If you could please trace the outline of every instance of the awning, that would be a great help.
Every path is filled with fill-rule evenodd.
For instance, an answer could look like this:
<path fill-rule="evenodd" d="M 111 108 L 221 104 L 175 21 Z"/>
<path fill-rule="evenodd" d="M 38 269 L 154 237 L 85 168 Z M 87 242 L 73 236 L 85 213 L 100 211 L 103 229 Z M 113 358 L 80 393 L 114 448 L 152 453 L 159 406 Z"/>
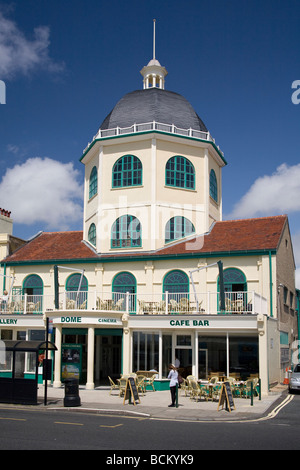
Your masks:
<path fill-rule="evenodd" d="M 41 350 L 47 350 L 47 341 L 36 341 L 14 340 L 0 340 L 0 350 L 13 351 L 37 352 Z M 49 341 L 48 342 L 48 351 L 54 351 L 58 349 L 55 344 Z"/>

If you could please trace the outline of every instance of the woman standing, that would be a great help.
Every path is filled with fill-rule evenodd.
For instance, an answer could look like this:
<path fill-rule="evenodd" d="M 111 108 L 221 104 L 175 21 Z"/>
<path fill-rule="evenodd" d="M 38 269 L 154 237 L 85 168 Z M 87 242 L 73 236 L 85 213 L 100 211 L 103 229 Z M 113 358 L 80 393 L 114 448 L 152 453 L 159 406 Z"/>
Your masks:
<path fill-rule="evenodd" d="M 170 383 L 171 401 L 172 401 L 171 405 L 168 406 L 171 407 L 175 407 L 176 393 L 176 388 L 178 385 L 178 373 L 174 365 L 175 364 L 170 364 L 169 367 L 170 373 L 169 371 L 168 378 L 169 380 L 170 378 Z"/>

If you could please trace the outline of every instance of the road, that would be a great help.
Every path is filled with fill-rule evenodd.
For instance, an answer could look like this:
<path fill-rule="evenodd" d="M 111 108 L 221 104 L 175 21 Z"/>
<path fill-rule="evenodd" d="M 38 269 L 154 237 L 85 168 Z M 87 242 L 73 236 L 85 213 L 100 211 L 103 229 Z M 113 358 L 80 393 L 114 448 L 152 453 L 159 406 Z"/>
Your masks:
<path fill-rule="evenodd" d="M 243 422 L 189 422 L 163 421 L 155 419 L 91 414 L 75 411 L 58 411 L 17 408 L 6 408 L 0 405 L 0 450 L 103 450 L 103 459 L 124 455 L 137 457 L 140 453 L 131 451 L 141 450 L 150 451 L 145 456 L 170 454 L 180 456 L 194 455 L 194 462 L 200 455 L 193 451 L 206 450 L 300 450 L 300 422 L 299 418 L 300 406 L 300 395 L 295 395 L 291 401 L 272 419 Z M 135 468 L 141 464 L 139 462 L 131 463 Z M 104 463 L 118 464 L 113 461 L 109 462 Z M 173 462 L 161 462 L 165 464 Z M 186 460 L 183 464 L 189 464 Z"/>

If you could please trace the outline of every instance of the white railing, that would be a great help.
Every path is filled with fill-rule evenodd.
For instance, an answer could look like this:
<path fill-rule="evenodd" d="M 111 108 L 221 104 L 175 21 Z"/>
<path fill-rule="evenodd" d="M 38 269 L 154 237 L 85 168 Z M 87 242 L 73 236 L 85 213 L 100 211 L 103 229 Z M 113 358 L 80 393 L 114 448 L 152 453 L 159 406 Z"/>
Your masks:
<path fill-rule="evenodd" d="M 163 296 L 159 295 L 147 298 L 143 297 L 143 299 L 138 298 L 137 303 L 138 308 L 136 313 L 143 314 L 216 314 L 267 314 L 267 300 L 254 292 L 225 292 L 225 310 L 221 310 L 220 300 L 220 294 L 213 292 L 191 294 L 183 293 L 170 293 L 166 292 Z"/>
<path fill-rule="evenodd" d="M 71 310 L 89 310 L 111 312 L 124 312 L 141 315 L 148 314 L 159 315 L 177 314 L 268 314 L 267 299 L 253 291 L 245 292 L 225 292 L 225 310 L 221 311 L 220 306 L 220 294 L 216 292 L 196 293 L 171 293 L 142 295 L 129 293 L 87 291 L 73 292 L 59 292 L 58 309 L 62 311 Z M 45 312 L 55 310 L 54 295 L 25 295 L 12 295 L 7 302 L 0 303 L 0 314 L 41 314 Z"/>
<path fill-rule="evenodd" d="M 212 137 L 209 132 L 202 131 L 191 129 L 193 128 L 183 129 L 179 128 L 172 124 L 159 123 L 155 121 L 139 124 L 133 124 L 132 126 L 124 128 L 118 127 L 110 129 L 99 129 L 97 133 L 93 138 L 92 142 L 97 139 L 116 136 L 149 131 L 159 131 L 174 134 L 196 138 L 202 140 L 206 140 L 215 143 L 215 141 Z M 91 143 L 89 143 L 82 153 L 86 152 Z M 223 155 L 219 147 L 217 147 L 221 154 Z"/>
<path fill-rule="evenodd" d="M 54 297 L 50 295 L 40 295 L 19 294 L 15 295 L 11 295 L 6 302 L 0 302 L 0 313 L 5 314 L 43 314 L 44 311 L 54 309 Z"/>

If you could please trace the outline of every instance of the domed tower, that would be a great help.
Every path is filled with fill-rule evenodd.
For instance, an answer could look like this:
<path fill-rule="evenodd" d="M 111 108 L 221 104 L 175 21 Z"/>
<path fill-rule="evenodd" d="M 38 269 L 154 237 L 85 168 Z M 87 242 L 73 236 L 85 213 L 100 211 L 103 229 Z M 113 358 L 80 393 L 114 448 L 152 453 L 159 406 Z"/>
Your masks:
<path fill-rule="evenodd" d="M 122 97 L 103 121 L 95 137 L 85 150 L 81 159 L 85 166 L 84 231 L 84 239 L 92 245 L 98 253 L 135 252 L 152 251 L 189 236 L 194 233 L 201 234 L 207 232 L 214 221 L 222 220 L 222 203 L 221 170 L 226 163 L 222 153 L 215 143 L 203 122 L 188 101 L 181 95 L 164 89 L 167 72 L 155 57 L 155 28 L 154 30 L 153 59 L 141 71 L 143 78 L 143 89 L 131 92 Z"/>

